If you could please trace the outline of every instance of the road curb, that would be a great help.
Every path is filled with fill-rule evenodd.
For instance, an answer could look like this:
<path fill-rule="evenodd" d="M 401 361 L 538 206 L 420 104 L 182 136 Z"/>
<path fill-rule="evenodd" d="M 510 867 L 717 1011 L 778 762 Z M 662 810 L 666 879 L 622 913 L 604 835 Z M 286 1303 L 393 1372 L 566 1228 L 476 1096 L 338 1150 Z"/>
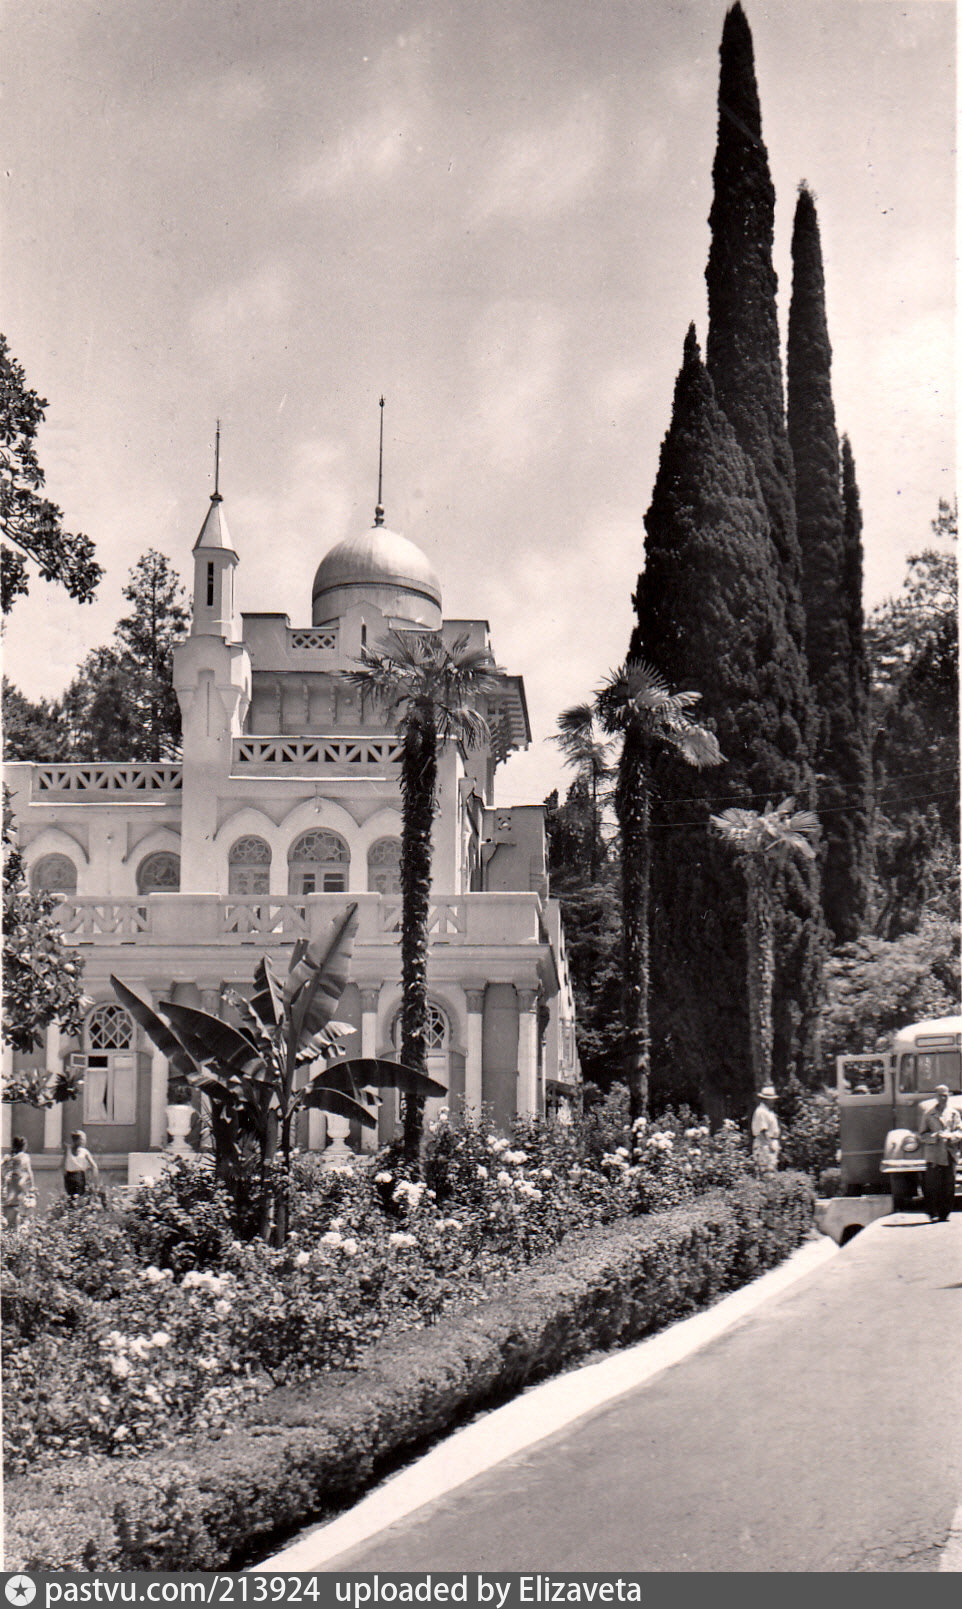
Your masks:
<path fill-rule="evenodd" d="M 656 1376 L 739 1324 L 762 1305 L 839 1254 L 840 1248 L 830 1238 L 815 1234 L 780 1265 L 708 1308 L 606 1358 L 546 1381 L 461 1429 L 367 1495 L 349 1511 L 311 1531 L 272 1557 L 250 1568 L 252 1573 L 312 1571 L 499 1463 L 537 1443 Z"/>

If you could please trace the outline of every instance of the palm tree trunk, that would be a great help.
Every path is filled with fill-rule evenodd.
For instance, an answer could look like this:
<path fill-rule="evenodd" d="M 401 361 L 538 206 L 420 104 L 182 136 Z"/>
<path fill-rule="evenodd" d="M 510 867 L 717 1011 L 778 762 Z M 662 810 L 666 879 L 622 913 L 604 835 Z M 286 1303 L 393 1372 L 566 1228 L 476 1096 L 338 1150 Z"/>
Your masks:
<path fill-rule="evenodd" d="M 747 887 L 747 910 L 746 939 L 748 950 L 747 980 L 748 992 L 750 1047 L 753 1083 L 756 1092 L 771 1079 L 773 1040 L 774 943 L 772 918 L 763 869 L 751 854 L 744 859 Z"/>
<path fill-rule="evenodd" d="M 626 733 L 620 761 L 615 803 L 620 829 L 622 855 L 622 941 L 623 963 L 622 1007 L 624 1031 L 623 1065 L 629 1092 L 629 1108 L 631 1124 L 647 1113 L 650 1069 L 650 1037 L 648 999 L 649 965 L 649 932 L 650 842 L 649 829 L 650 807 L 642 741 L 638 734 Z"/>
<path fill-rule="evenodd" d="M 432 833 L 438 768 L 436 728 L 432 720 L 410 724 L 405 733 L 401 778 L 403 809 L 401 867 L 402 907 L 401 957 L 402 965 L 402 1062 L 410 1068 L 426 1074 L 427 992 L 427 963 L 432 854 Z M 404 1150 L 410 1161 L 417 1160 L 421 1138 L 423 1099 L 412 1093 L 404 1096 Z"/>

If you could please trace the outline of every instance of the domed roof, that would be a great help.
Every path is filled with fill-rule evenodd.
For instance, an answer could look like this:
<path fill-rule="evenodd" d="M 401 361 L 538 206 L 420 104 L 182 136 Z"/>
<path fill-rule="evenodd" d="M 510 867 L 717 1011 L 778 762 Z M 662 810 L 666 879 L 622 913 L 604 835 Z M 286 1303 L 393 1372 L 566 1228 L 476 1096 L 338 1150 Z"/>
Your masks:
<path fill-rule="evenodd" d="M 381 525 L 376 525 L 359 537 L 350 537 L 335 545 L 322 559 L 315 576 L 312 591 L 312 600 L 315 604 L 322 595 L 344 587 L 383 587 L 418 594 L 441 608 L 441 591 L 439 579 L 423 552 L 411 541 Z"/>

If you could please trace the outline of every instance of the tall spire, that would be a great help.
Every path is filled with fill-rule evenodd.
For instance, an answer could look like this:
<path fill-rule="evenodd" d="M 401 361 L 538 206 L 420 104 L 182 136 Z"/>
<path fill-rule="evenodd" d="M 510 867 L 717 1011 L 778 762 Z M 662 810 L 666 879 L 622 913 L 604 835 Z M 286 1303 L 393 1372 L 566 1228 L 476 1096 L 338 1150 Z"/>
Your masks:
<path fill-rule="evenodd" d="M 215 484 L 214 491 L 211 497 L 211 501 L 219 503 L 222 499 L 219 491 L 219 469 L 220 447 L 220 422 L 218 418 L 216 422 L 215 445 Z"/>
<path fill-rule="evenodd" d="M 383 395 L 379 398 L 380 418 L 379 449 L 378 488 L 377 503 L 375 511 L 375 527 L 383 526 L 384 512 L 382 500 L 383 452 L 383 428 L 385 399 Z"/>

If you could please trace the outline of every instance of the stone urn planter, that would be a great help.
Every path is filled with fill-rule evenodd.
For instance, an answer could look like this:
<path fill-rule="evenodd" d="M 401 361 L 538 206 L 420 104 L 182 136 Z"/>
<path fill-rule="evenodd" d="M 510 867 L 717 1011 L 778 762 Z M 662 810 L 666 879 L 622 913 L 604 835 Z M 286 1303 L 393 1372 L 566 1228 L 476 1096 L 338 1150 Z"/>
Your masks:
<path fill-rule="evenodd" d="M 167 1104 L 166 1111 L 168 1138 L 167 1152 L 181 1155 L 193 1153 L 188 1142 L 188 1138 L 194 1114 L 193 1105 L 178 1103 Z"/>

